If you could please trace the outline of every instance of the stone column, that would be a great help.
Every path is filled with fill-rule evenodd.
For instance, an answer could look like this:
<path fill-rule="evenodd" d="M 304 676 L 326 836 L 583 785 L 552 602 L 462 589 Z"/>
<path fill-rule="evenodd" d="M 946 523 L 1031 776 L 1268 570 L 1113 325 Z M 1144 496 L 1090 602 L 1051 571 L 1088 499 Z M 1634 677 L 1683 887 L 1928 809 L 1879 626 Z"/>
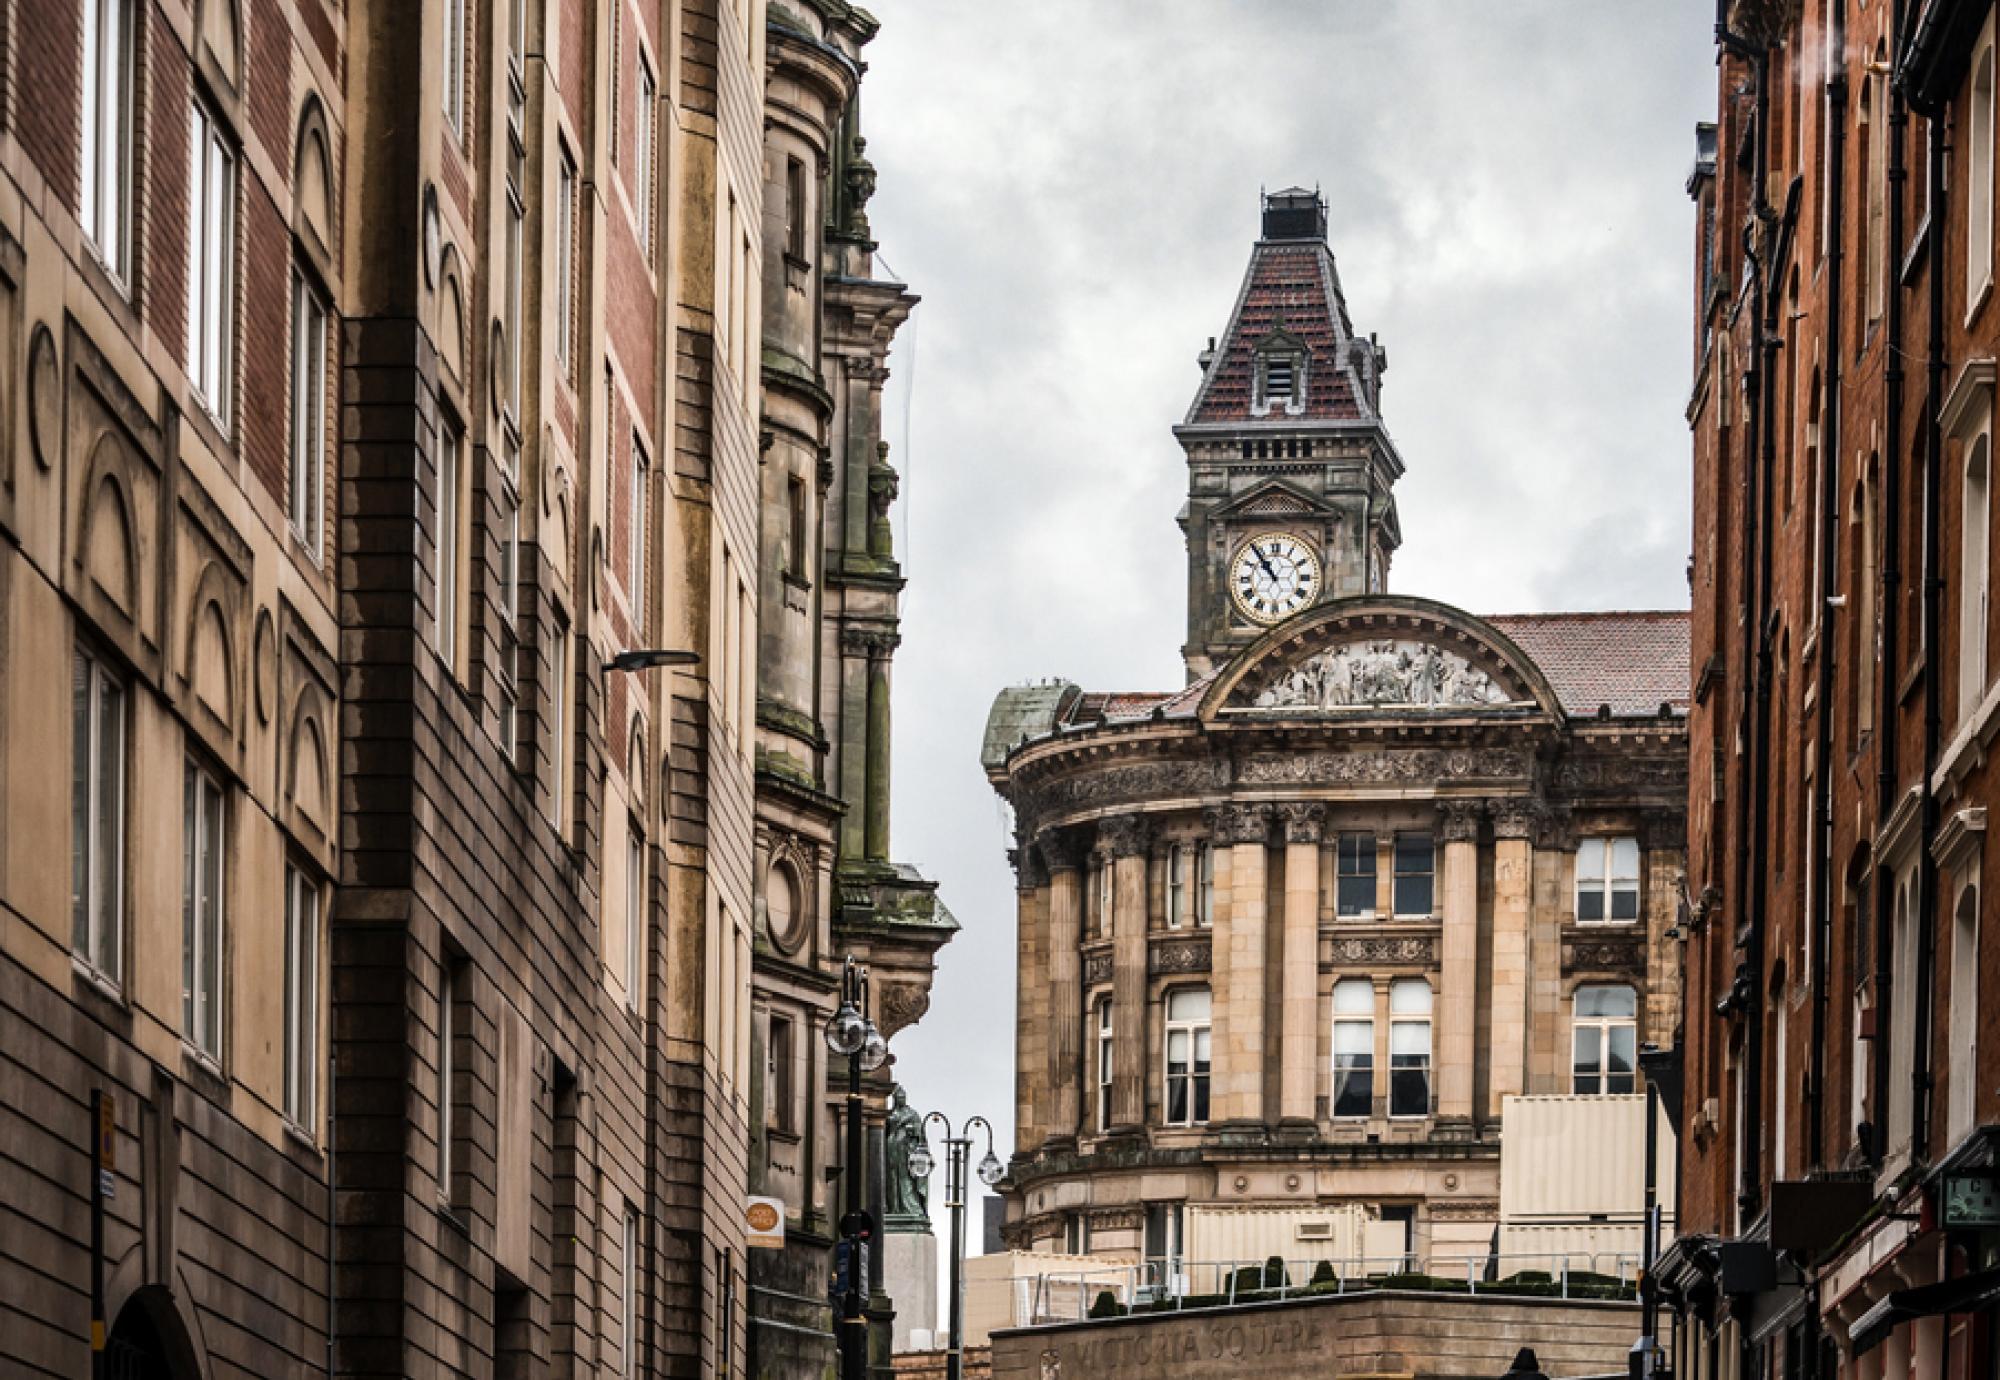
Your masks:
<path fill-rule="evenodd" d="M 1269 831 L 1269 807 L 1260 805 L 1227 806 L 1218 812 L 1217 848 L 1229 848 L 1228 932 L 1218 928 L 1213 945 L 1213 996 L 1217 1018 L 1212 1039 L 1212 1117 L 1213 1121 L 1263 1124 L 1265 1113 L 1263 1092 L 1266 1055 L 1267 844 Z"/>
<path fill-rule="evenodd" d="M 1509 797 L 1494 804 L 1495 855 L 1491 971 L 1491 1076 L 1487 1115 L 1491 1126 L 1499 1125 L 1505 1096 L 1524 1093 L 1527 1049 L 1529 977 L 1529 932 L 1535 810 L 1530 800 Z"/>
<path fill-rule="evenodd" d="M 1438 834 L 1443 846 L 1441 913 L 1441 989 L 1438 995 L 1438 1121 L 1470 1125 L 1473 1110 L 1475 1039 L 1478 993 L 1477 976 L 1478 922 L 1478 840 L 1481 812 L 1479 802 L 1451 801 L 1439 805 Z"/>
<path fill-rule="evenodd" d="M 887 860 L 889 849 L 891 744 L 890 729 L 890 663 L 898 638 L 892 630 L 878 633 L 869 644 L 867 695 L 867 739 L 864 817 L 864 856 L 873 863 Z"/>
<path fill-rule="evenodd" d="M 1316 804 L 1288 804 L 1280 808 L 1286 839 L 1280 1025 L 1282 1054 L 1279 1107 L 1280 1121 L 1307 1130 L 1316 1122 L 1316 1092 L 1321 1083 L 1318 1075 L 1319 859 L 1324 807 Z"/>
<path fill-rule="evenodd" d="M 1022 841 L 1013 853 L 1017 876 L 1017 1022 L 1015 1151 L 1024 1155 L 1038 1146 L 1049 1112 L 1046 1081 L 1042 1075 L 1048 1066 L 1047 1039 L 1047 1009 L 1046 928 L 1048 917 L 1048 872 L 1039 850 L 1030 842 Z"/>
<path fill-rule="evenodd" d="M 1638 1040 L 1665 1044 L 1671 1037 L 1681 1005 L 1679 946 L 1665 936 L 1678 919 L 1679 881 L 1686 868 L 1685 815 L 1670 811 L 1649 811 L 1642 816 L 1640 833 L 1642 906 L 1646 936 L 1646 978 Z"/>
<path fill-rule="evenodd" d="M 1079 1128 L 1082 1037 L 1082 982 L 1080 945 L 1082 916 L 1081 850 L 1074 840 L 1056 831 L 1043 835 L 1039 843 L 1050 874 L 1047 966 L 1048 1018 L 1048 1057 L 1046 1069 L 1049 1115 L 1044 1143 L 1051 1145 L 1073 1144 Z"/>
<path fill-rule="evenodd" d="M 1141 817 L 1127 814 L 1100 822 L 1100 838 L 1107 846 L 1113 871 L 1111 933 L 1113 941 L 1113 1036 L 1112 1093 L 1108 1129 L 1113 1132 L 1138 1130 L 1143 1127 L 1148 953 L 1148 919 L 1146 877 L 1148 828 Z"/>

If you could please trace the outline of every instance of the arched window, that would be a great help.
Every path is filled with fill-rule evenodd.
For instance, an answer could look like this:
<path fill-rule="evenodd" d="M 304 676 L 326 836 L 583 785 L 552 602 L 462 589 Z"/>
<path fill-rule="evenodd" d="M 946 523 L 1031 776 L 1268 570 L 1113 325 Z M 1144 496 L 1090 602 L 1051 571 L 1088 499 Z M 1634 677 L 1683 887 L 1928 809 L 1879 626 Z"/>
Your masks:
<path fill-rule="evenodd" d="M 1395 1117 L 1424 1117 L 1430 1113 L 1432 1048 L 1431 1035 L 1432 990 L 1422 978 L 1397 979 L 1390 987 L 1390 1116 Z"/>
<path fill-rule="evenodd" d="M 1636 1090 L 1636 992 L 1626 985 L 1589 985 L 1576 988 L 1573 1005 L 1572 1093 L 1583 1094 L 1630 1093 Z"/>
<path fill-rule="evenodd" d="M 1958 722 L 1965 722 L 1980 706 L 1988 681 L 1988 663 L 1990 584 L 1990 419 L 1966 443 L 1961 498 L 1961 576 L 1959 584 L 1960 646 L 1958 688 Z"/>
<path fill-rule="evenodd" d="M 1210 1049 L 1211 993 L 1207 986 L 1180 988 L 1167 993 L 1164 1033 L 1164 1119 L 1167 1125 L 1191 1125 L 1205 1123 L 1209 1117 L 1210 1095 Z"/>
<path fill-rule="evenodd" d="M 1980 889 L 1975 881 L 1961 888 L 1954 914 L 1950 978 L 1949 1048 L 1945 1065 L 1948 1088 L 1948 1143 L 1956 1143 L 1973 1128 L 1977 1081 L 1978 980 L 1980 913 Z"/>
<path fill-rule="evenodd" d="M 1994 222 L 1995 67 L 1994 22 L 1989 12 L 1972 65 L 1973 82 L 1968 121 L 1968 173 L 1966 183 L 1967 250 L 1966 275 L 1966 313 L 1969 318 L 1992 285 Z"/>
<path fill-rule="evenodd" d="M 1374 985 L 1368 978 L 1350 978 L 1338 980 L 1333 986 L 1333 1056 L 1332 1115 L 1337 1118 L 1366 1117 L 1372 1114 L 1374 1090 Z"/>

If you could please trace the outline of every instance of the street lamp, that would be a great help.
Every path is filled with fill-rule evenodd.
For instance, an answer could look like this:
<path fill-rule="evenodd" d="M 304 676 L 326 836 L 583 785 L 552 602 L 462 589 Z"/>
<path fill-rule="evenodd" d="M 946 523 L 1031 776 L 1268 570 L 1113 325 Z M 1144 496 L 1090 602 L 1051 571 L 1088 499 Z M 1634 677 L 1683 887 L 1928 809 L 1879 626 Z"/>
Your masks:
<path fill-rule="evenodd" d="M 928 1145 L 929 1127 L 934 1120 L 943 1126 L 947 1168 L 946 1205 L 950 1211 L 949 1346 L 947 1353 L 947 1380 L 963 1380 L 962 1302 L 963 1227 L 966 1192 L 966 1169 L 974 1126 L 984 1129 L 987 1149 L 975 1172 L 988 1188 L 996 1186 L 1006 1174 L 1004 1166 L 994 1153 L 992 1127 L 980 1116 L 972 1116 L 963 1125 L 961 1134 L 954 1137 L 948 1117 L 935 1111 L 924 1118 L 925 1139 L 910 1151 L 907 1162 L 911 1174 L 918 1179 L 928 1179 L 937 1165 Z"/>
<path fill-rule="evenodd" d="M 629 672 L 660 667 L 679 667 L 699 664 L 700 656 L 692 651 L 669 649 L 630 649 L 616 654 L 602 666 L 605 672 Z"/>
<path fill-rule="evenodd" d="M 873 1221 L 863 1205 L 863 1125 L 861 1073 L 879 1068 L 887 1059 L 887 1042 L 866 1013 L 868 998 L 868 973 L 850 954 L 843 965 L 840 1003 L 823 1028 L 828 1051 L 848 1060 L 848 1087 L 846 1101 L 845 1210 L 839 1224 L 841 1236 L 832 1287 L 840 1308 L 838 1341 L 841 1380 L 865 1380 L 867 1342 L 862 1305 L 867 1292 L 868 1244 L 873 1238 Z"/>

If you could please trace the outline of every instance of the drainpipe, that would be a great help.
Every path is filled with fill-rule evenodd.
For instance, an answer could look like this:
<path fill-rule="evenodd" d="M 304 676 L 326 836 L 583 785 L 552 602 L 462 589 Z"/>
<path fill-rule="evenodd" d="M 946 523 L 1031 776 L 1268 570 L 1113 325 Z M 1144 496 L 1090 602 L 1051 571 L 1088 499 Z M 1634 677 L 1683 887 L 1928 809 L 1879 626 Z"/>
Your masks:
<path fill-rule="evenodd" d="M 1938 803 L 1930 782 L 1941 751 L 1942 667 L 1939 623 L 1943 587 L 1939 530 L 1943 443 L 1940 413 L 1946 383 L 1944 262 L 1947 213 L 1945 127 L 1941 114 L 1933 113 L 1928 119 L 1928 174 L 1932 200 L 1926 263 L 1929 292 L 1928 371 L 1925 425 L 1922 619 L 1925 656 L 1923 754 L 1921 780 L 1921 840 L 1919 914 L 1919 959 L 1916 973 L 1912 1116 L 1912 1151 L 1919 1163 L 1927 1159 L 1933 1081 L 1931 1074 L 1933 1044 L 1929 1030 L 1935 994 L 1934 973 L 1938 928 L 1938 878 L 1932 847 L 1938 825 Z"/>
<path fill-rule="evenodd" d="M 1841 339 L 1844 260 L 1844 160 L 1846 148 L 1847 87 L 1844 67 L 1834 64 L 1826 74 L 1826 111 L 1831 138 L 1828 177 L 1826 338 L 1833 343 L 1826 356 L 1820 449 L 1817 617 L 1821 627 L 1817 671 L 1814 827 L 1815 839 L 1808 865 L 1816 869 L 1814 931 L 1811 959 L 1813 1001 L 1810 1064 L 1809 1162 L 1815 1171 L 1825 1168 L 1826 1044 L 1830 1021 L 1829 980 L 1834 905 L 1832 782 L 1834 664 L 1837 644 L 1832 600 L 1836 593 L 1835 565 L 1839 536 L 1839 459 L 1842 443 Z M 1831 34 L 1828 49 L 1839 53 L 1844 35 L 1844 0 L 1835 0 L 1829 19 Z"/>

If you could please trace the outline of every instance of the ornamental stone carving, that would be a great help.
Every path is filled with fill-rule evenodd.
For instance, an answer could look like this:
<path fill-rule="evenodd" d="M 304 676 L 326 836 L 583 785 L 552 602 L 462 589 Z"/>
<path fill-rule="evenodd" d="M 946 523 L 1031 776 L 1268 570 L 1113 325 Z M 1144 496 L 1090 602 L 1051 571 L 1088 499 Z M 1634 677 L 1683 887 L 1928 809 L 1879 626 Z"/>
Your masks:
<path fill-rule="evenodd" d="M 1310 752 L 1251 758 L 1241 763 L 1240 780 L 1246 784 L 1375 784 L 1397 782 L 1423 783 L 1441 780 L 1484 779 L 1519 779 L 1527 777 L 1532 763 L 1527 753 L 1516 749 L 1413 749 L 1400 751 Z"/>
<path fill-rule="evenodd" d="M 1440 804 L 1438 812 L 1438 836 L 1443 843 L 1477 842 L 1484 805 L 1477 801 L 1447 801 Z"/>
<path fill-rule="evenodd" d="M 1151 946 L 1149 957 L 1149 973 L 1154 976 L 1206 972 L 1211 970 L 1211 944 L 1206 938 L 1188 938 L 1155 943 Z"/>
<path fill-rule="evenodd" d="M 1494 801 L 1491 806 L 1495 837 L 1502 839 L 1533 839 L 1539 817 L 1543 813 L 1536 802 L 1528 798 L 1508 797 Z"/>
<path fill-rule="evenodd" d="M 1079 867 L 1085 850 L 1079 838 L 1070 831 L 1057 829 L 1045 831 L 1038 836 L 1036 843 L 1046 867 L 1052 872 L 1066 869 L 1073 870 Z"/>
<path fill-rule="evenodd" d="M 1379 963 L 1434 965 L 1436 956 L 1435 940 L 1430 936 L 1414 935 L 1400 936 L 1396 935 L 1336 936 L 1332 940 L 1331 962 L 1339 966 Z"/>
<path fill-rule="evenodd" d="M 1565 969 L 1641 973 L 1645 966 L 1645 944 L 1643 938 L 1636 935 L 1605 938 L 1572 933 L 1564 936 L 1563 949 L 1563 962 Z"/>
<path fill-rule="evenodd" d="M 1354 706 L 1439 707 L 1505 705 L 1512 699 L 1492 677 L 1460 656 L 1429 643 L 1406 640 L 1378 640 L 1332 647 L 1281 671 L 1251 702 L 1262 710 L 1295 708 L 1328 710 Z"/>
<path fill-rule="evenodd" d="M 1645 850 L 1684 850 L 1686 846 L 1686 822 L 1684 813 L 1671 810 L 1648 810 L 1641 815 L 1639 841 Z"/>
<path fill-rule="evenodd" d="M 912 982 L 885 982 L 878 990 L 876 1001 L 876 1012 L 881 1033 L 887 1038 L 919 1021 L 927 1011 L 930 1003 L 930 996 L 927 986 Z"/>
<path fill-rule="evenodd" d="M 1107 950 L 1085 953 L 1083 964 L 1083 979 L 1086 985 L 1107 983 L 1113 980 L 1113 955 Z"/>
<path fill-rule="evenodd" d="M 842 627 L 840 638 L 842 650 L 851 655 L 884 658 L 891 656 L 900 645 L 900 636 L 893 627 L 850 623 Z"/>
<path fill-rule="evenodd" d="M 1572 813 L 1567 807 L 1545 805 L 1537 811 L 1533 827 L 1532 840 L 1534 848 L 1553 851 L 1572 851 L 1578 846 Z"/>
<path fill-rule="evenodd" d="M 1031 843 L 1023 841 L 1008 853 L 1016 872 L 1017 890 L 1030 891 L 1045 887 L 1048 883 L 1048 867 L 1041 850 Z"/>
<path fill-rule="evenodd" d="M 1159 761 L 1135 763 L 1083 772 L 1024 791 L 1016 807 L 1032 813 L 1048 813 L 1198 794 L 1228 785 L 1228 765 L 1224 759 L 1204 759 L 1193 761 Z"/>
<path fill-rule="evenodd" d="M 1098 827 L 1098 838 L 1113 858 L 1128 857 L 1143 854 L 1146 850 L 1150 833 L 1148 822 L 1140 815 L 1119 815 L 1100 820 Z"/>
<path fill-rule="evenodd" d="M 1210 831 L 1217 846 L 1267 843 L 1270 833 L 1270 806 L 1261 804 L 1240 804 L 1220 807 L 1209 812 Z"/>
<path fill-rule="evenodd" d="M 1286 803 L 1278 808 L 1287 843 L 1295 844 L 1317 844 L 1322 838 L 1325 810 L 1322 805 L 1306 803 Z"/>

